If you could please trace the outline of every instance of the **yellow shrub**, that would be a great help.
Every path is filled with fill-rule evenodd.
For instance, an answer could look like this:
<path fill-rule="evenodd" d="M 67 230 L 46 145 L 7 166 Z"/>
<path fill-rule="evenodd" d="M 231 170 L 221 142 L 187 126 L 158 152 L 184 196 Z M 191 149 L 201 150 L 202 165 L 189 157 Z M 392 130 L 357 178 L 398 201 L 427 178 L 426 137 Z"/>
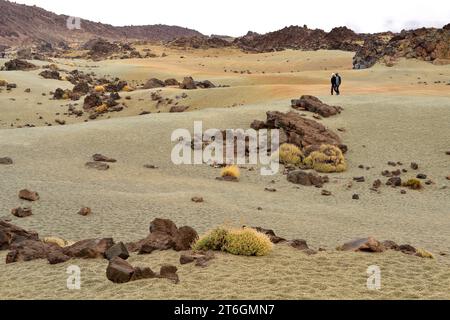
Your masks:
<path fill-rule="evenodd" d="M 220 227 L 211 231 L 204 236 L 201 237 L 193 246 L 193 251 L 206 251 L 210 250 L 227 252 L 234 255 L 255 256 L 263 256 L 269 254 L 273 248 L 273 245 L 269 238 L 264 234 L 250 228 L 236 229 L 228 229 Z"/>
<path fill-rule="evenodd" d="M 235 229 L 230 231 L 227 236 L 224 251 L 235 255 L 254 256 L 264 256 L 270 253 L 273 249 L 273 245 L 268 236 L 253 229 L 249 228 L 245 228 L 241 229 Z"/>
<path fill-rule="evenodd" d="M 0 80 L 0 88 L 1 86 L 5 86 L 9 83 L 8 82 L 4 80 Z"/>
<path fill-rule="evenodd" d="M 422 188 L 422 185 L 420 180 L 416 179 L 410 179 L 402 185 L 405 187 L 407 187 L 414 190 L 418 190 Z"/>
<path fill-rule="evenodd" d="M 228 230 L 222 227 L 218 227 L 205 235 L 199 238 L 193 246 L 193 251 L 206 251 L 211 250 L 218 251 L 222 251 L 225 244 L 226 238 L 228 234 Z"/>
<path fill-rule="evenodd" d="M 221 173 L 221 177 L 233 177 L 237 179 L 240 177 L 240 170 L 238 166 L 234 165 L 230 166 L 228 166 L 222 169 Z"/>
<path fill-rule="evenodd" d="M 286 143 L 281 145 L 278 152 L 279 158 L 280 163 L 287 164 L 296 165 L 300 165 L 302 162 L 304 156 L 300 148 L 295 145 Z"/>
<path fill-rule="evenodd" d="M 95 108 L 95 112 L 99 113 L 103 113 L 107 111 L 108 110 L 108 106 L 105 104 L 103 104 Z"/>
<path fill-rule="evenodd" d="M 122 90 L 126 92 L 131 92 L 135 90 L 131 87 L 127 85 L 122 89 Z"/>
<path fill-rule="evenodd" d="M 66 100 L 70 98 L 69 94 L 67 91 L 63 94 L 62 99 Z"/>
<path fill-rule="evenodd" d="M 434 258 L 433 254 L 422 248 L 420 248 L 416 250 L 416 254 L 418 257 L 425 258 L 434 259 Z"/>
<path fill-rule="evenodd" d="M 69 246 L 70 244 L 69 242 L 61 238 L 55 237 L 45 237 L 43 240 L 44 243 L 57 245 L 58 246 L 62 248 L 65 247 Z"/>
<path fill-rule="evenodd" d="M 304 164 L 309 168 L 323 173 L 342 172 L 347 169 L 347 164 L 342 152 L 338 147 L 330 145 L 322 145 L 318 151 L 313 152 L 304 160 Z"/>
<path fill-rule="evenodd" d="M 101 85 L 98 85 L 94 87 L 94 91 L 100 93 L 105 92 L 105 87 Z"/>

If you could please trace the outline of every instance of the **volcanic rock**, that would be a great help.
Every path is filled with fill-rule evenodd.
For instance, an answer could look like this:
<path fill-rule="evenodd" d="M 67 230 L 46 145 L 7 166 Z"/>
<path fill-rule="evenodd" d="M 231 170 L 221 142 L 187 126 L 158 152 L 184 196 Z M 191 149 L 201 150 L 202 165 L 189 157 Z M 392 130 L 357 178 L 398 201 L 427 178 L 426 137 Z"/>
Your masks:
<path fill-rule="evenodd" d="M 304 95 L 299 99 L 290 101 L 292 108 L 299 110 L 305 110 L 311 112 L 316 113 L 324 117 L 328 117 L 336 115 L 340 113 L 343 109 L 337 106 L 330 106 L 324 103 L 319 99 L 313 96 L 308 95 Z"/>

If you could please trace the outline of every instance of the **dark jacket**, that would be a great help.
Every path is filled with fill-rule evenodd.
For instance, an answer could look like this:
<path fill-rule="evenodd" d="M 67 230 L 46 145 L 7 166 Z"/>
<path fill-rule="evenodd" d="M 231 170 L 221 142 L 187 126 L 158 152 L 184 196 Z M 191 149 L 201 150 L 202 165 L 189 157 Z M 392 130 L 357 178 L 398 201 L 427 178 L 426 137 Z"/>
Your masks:
<path fill-rule="evenodd" d="M 333 77 L 332 75 L 331 82 L 331 83 L 333 86 L 336 85 L 336 81 L 337 79 L 335 75 Z"/>

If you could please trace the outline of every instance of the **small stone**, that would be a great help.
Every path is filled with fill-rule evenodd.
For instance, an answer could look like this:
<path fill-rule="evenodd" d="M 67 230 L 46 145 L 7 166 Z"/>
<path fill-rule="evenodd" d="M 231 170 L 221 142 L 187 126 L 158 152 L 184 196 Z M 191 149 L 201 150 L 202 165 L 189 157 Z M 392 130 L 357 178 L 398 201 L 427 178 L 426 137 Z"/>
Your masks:
<path fill-rule="evenodd" d="M 401 190 L 400 193 L 404 195 L 405 194 L 408 192 L 405 190 Z"/>
<path fill-rule="evenodd" d="M 357 182 L 361 182 L 359 183 L 364 182 L 365 182 L 365 177 L 354 177 L 353 180 Z"/>
<path fill-rule="evenodd" d="M 94 161 L 99 162 L 106 162 L 113 163 L 117 162 L 117 160 L 112 158 L 107 157 L 101 154 L 94 154 L 92 157 Z"/>
<path fill-rule="evenodd" d="M 158 169 L 158 167 L 154 165 L 148 164 L 144 165 L 144 168 L 149 169 Z"/>
<path fill-rule="evenodd" d="M 330 196 L 333 194 L 331 192 L 326 190 L 322 190 L 321 195 L 324 196 Z"/>
<path fill-rule="evenodd" d="M 27 217 L 32 215 L 32 209 L 28 207 L 22 208 L 23 207 L 19 207 L 11 210 L 11 214 L 19 218 L 22 218 Z"/>
<path fill-rule="evenodd" d="M 393 167 L 397 166 L 397 163 L 392 161 L 389 161 L 388 164 L 389 166 L 393 166 Z"/>
<path fill-rule="evenodd" d="M 274 193 L 274 192 L 278 191 L 274 188 L 265 188 L 265 191 Z"/>
<path fill-rule="evenodd" d="M 415 177 L 418 179 L 424 180 L 427 179 L 427 175 L 423 174 L 419 174 Z"/>
<path fill-rule="evenodd" d="M 191 200 L 192 202 L 199 203 L 203 203 L 204 201 L 205 200 L 201 197 L 192 197 Z"/>
<path fill-rule="evenodd" d="M 387 185 L 395 187 L 400 187 L 402 185 L 402 181 L 400 177 L 391 177 L 393 178 L 389 178 L 386 184 Z"/>
<path fill-rule="evenodd" d="M 90 169 L 94 169 L 102 171 L 108 170 L 111 167 L 107 164 L 102 162 L 87 162 L 85 165 L 86 167 Z"/>
<path fill-rule="evenodd" d="M 353 200 L 359 200 L 360 198 L 358 194 L 354 194 L 352 197 Z"/>
<path fill-rule="evenodd" d="M 0 158 L 0 165 L 9 165 L 13 164 L 13 160 L 11 158 L 7 157 L 2 157 L 4 158 Z"/>
<path fill-rule="evenodd" d="M 418 170 L 419 169 L 419 165 L 416 163 L 412 162 L 410 166 L 412 170 Z"/>
<path fill-rule="evenodd" d="M 84 207 L 80 209 L 78 213 L 79 215 L 83 216 L 87 216 L 91 214 L 92 212 L 91 208 L 88 207 Z"/>
<path fill-rule="evenodd" d="M 37 192 L 31 191 L 27 189 L 24 189 L 19 192 L 19 198 L 22 199 L 30 201 L 36 201 L 40 198 L 38 193 Z"/>
<path fill-rule="evenodd" d="M 380 188 L 382 184 L 381 180 L 377 179 L 378 180 L 374 181 L 373 186 L 374 189 L 376 189 Z"/>

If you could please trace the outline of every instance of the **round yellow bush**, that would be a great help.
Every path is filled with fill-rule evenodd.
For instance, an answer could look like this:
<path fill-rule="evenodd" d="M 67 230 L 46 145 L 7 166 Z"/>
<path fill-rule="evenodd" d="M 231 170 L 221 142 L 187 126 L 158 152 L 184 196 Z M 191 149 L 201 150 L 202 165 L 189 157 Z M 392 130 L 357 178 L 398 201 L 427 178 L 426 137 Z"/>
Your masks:
<path fill-rule="evenodd" d="M 402 185 L 405 187 L 407 187 L 414 190 L 418 190 L 422 188 L 422 185 L 420 180 L 416 179 L 410 179 L 405 183 Z"/>
<path fill-rule="evenodd" d="M 103 113 L 107 111 L 108 110 L 108 106 L 105 104 L 103 104 L 95 108 L 95 112 L 99 113 Z"/>
<path fill-rule="evenodd" d="M 7 86 L 8 82 L 5 80 L 1 80 L 0 78 L 0 87 L 5 86 Z"/>
<path fill-rule="evenodd" d="M 210 250 L 217 251 L 221 251 L 223 250 L 228 232 L 225 228 L 219 227 L 199 238 L 196 242 L 192 247 L 194 251 L 206 251 Z"/>
<path fill-rule="evenodd" d="M 253 256 L 264 256 L 270 253 L 273 249 L 273 245 L 269 238 L 264 234 L 250 228 L 236 229 L 228 229 L 220 227 L 211 231 L 198 239 L 192 248 L 195 251 L 206 251 L 210 250 L 217 251 L 223 251 L 234 255 Z"/>
<path fill-rule="evenodd" d="M 298 146 L 291 144 L 286 143 L 281 145 L 278 151 L 279 159 L 280 163 L 287 164 L 295 165 L 296 166 L 301 164 L 304 156 L 303 153 Z"/>
<path fill-rule="evenodd" d="M 228 166 L 222 169 L 221 173 L 221 177 L 233 177 L 238 179 L 240 176 L 240 170 L 238 166 L 236 165 L 231 165 L 233 166 Z"/>
<path fill-rule="evenodd" d="M 94 87 L 94 91 L 100 93 L 105 92 L 105 87 L 101 85 L 98 85 Z"/>
<path fill-rule="evenodd" d="M 308 168 L 313 169 L 318 172 L 325 173 L 342 172 L 346 171 L 347 167 L 346 161 L 341 150 L 337 147 L 332 145 L 322 145 L 318 151 L 312 152 L 305 160 L 304 158 L 304 163 Z"/>
<path fill-rule="evenodd" d="M 131 87 L 127 85 L 122 89 L 122 90 L 126 92 L 131 92 L 135 90 Z"/>
<path fill-rule="evenodd" d="M 254 256 L 264 256 L 270 253 L 273 249 L 273 245 L 269 238 L 264 234 L 259 232 L 254 229 L 248 228 L 241 229 L 234 229 L 229 232 L 226 238 L 226 242 L 224 247 L 224 251 L 235 255 Z"/>

